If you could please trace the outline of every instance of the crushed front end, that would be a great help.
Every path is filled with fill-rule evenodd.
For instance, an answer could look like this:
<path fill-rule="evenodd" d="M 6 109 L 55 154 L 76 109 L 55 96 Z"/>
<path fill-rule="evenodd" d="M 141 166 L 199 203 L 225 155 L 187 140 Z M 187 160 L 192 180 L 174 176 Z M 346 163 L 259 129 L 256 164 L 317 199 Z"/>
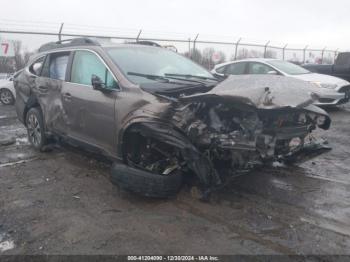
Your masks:
<path fill-rule="evenodd" d="M 212 168 L 207 174 L 216 173 L 215 177 L 221 180 L 253 169 L 260 166 L 273 164 L 277 161 L 281 163 L 290 163 L 304 160 L 308 157 L 315 156 L 329 148 L 323 142 L 317 139 L 310 133 L 319 126 L 325 128 L 329 127 L 330 121 L 327 115 L 317 113 L 304 109 L 287 108 L 269 109 L 258 109 L 239 102 L 231 103 L 212 98 L 207 100 L 189 103 L 175 109 L 173 120 L 177 127 L 185 133 L 192 144 L 203 154 L 210 164 L 208 166 Z M 217 185 L 222 181 L 216 181 Z M 214 179 L 207 179 L 208 182 Z M 200 173 L 199 177 L 204 176 Z"/>
<path fill-rule="evenodd" d="M 127 163 L 136 163 L 136 167 L 161 174 L 167 174 L 176 169 L 195 173 L 204 188 L 209 189 L 220 185 L 229 178 L 252 170 L 265 165 L 288 164 L 303 161 L 329 150 L 325 141 L 316 139 L 313 135 L 313 131 L 318 128 L 325 129 L 329 128 L 331 121 L 327 113 L 318 107 L 312 104 L 316 95 L 309 92 L 304 82 L 278 78 L 262 77 L 239 77 L 225 80 L 210 91 L 191 95 L 166 92 L 159 94 L 163 97 L 167 97 L 173 102 L 157 116 L 163 121 L 150 121 L 137 126 L 134 132 L 148 139 L 129 139 L 136 142 L 134 149 L 127 150 Z M 289 86 L 298 85 L 297 92 L 293 92 Z M 144 141 L 144 148 L 140 150 L 140 141 Z"/>

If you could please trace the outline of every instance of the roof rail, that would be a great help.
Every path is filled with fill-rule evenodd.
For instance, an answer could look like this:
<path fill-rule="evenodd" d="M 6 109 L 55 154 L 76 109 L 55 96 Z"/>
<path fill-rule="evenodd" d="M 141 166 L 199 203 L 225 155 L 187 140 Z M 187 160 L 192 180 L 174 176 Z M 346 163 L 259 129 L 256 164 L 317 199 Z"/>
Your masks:
<path fill-rule="evenodd" d="M 90 38 L 75 38 L 71 39 L 68 39 L 54 42 L 50 42 L 43 45 L 37 50 L 40 52 L 42 52 L 54 49 L 68 47 L 84 45 L 87 45 L 100 46 L 100 44 L 97 40 Z"/>
<path fill-rule="evenodd" d="M 155 42 L 151 41 L 146 41 L 142 40 L 142 41 L 131 42 L 127 42 L 127 44 L 134 44 L 145 45 L 149 46 L 162 47 L 162 46 Z"/>

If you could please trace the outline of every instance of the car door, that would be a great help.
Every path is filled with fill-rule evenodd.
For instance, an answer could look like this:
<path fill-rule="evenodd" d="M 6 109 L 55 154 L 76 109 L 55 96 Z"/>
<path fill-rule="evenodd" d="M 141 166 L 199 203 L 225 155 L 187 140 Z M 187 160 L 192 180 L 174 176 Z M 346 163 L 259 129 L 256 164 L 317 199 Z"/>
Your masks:
<path fill-rule="evenodd" d="M 36 80 L 37 98 L 41 106 L 44 118 L 45 123 L 48 130 L 54 132 L 54 133 L 65 134 L 67 126 L 66 116 L 63 107 L 61 95 L 61 91 L 66 79 L 67 75 L 67 69 L 69 58 L 72 52 L 66 51 L 61 51 L 48 54 L 43 65 L 40 77 Z"/>
<path fill-rule="evenodd" d="M 26 105 L 36 87 L 36 79 L 40 77 L 41 70 L 46 56 L 41 56 L 33 61 L 29 66 L 22 71 L 23 73 L 19 74 L 14 81 L 14 85 L 16 92 L 16 109 L 17 115 L 21 122 L 25 123 L 24 114 L 26 109 Z"/>
<path fill-rule="evenodd" d="M 88 50 L 80 50 L 74 52 L 70 66 L 70 76 L 68 80 L 62 87 L 62 97 L 63 105 L 67 118 L 68 127 L 67 132 L 69 136 L 95 147 L 97 147 L 105 151 L 113 152 L 116 139 L 116 122 L 115 105 L 119 90 L 118 84 L 116 79 L 104 62 L 102 58 L 96 53 Z M 104 81 L 105 86 L 104 90 L 95 90 L 91 83 L 91 79 L 94 74 Z"/>

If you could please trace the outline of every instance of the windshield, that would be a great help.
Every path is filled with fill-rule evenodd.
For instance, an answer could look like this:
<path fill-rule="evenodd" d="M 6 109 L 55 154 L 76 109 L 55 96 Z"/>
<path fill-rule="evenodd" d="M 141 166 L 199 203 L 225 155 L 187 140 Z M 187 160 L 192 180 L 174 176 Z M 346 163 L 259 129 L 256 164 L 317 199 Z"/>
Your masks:
<path fill-rule="evenodd" d="M 292 63 L 280 60 L 271 60 L 267 62 L 282 72 L 292 75 L 297 75 L 310 73 L 311 72 L 299 66 Z"/>
<path fill-rule="evenodd" d="M 214 78 L 211 74 L 203 68 L 185 57 L 167 49 L 147 46 L 139 46 L 131 47 L 125 46 L 127 47 L 121 47 L 109 48 L 108 52 L 115 64 L 120 68 L 130 81 L 140 84 L 152 82 L 156 81 L 156 77 L 147 78 L 141 75 L 149 75 L 166 77 L 173 74 L 179 75 L 185 78 L 190 76 L 208 78 Z"/>

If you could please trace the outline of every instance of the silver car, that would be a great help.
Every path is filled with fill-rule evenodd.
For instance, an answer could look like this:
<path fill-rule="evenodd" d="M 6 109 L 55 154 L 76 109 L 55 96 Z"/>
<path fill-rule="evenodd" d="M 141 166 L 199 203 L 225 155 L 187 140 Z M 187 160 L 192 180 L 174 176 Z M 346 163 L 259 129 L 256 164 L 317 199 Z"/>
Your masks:
<path fill-rule="evenodd" d="M 7 79 L 0 80 L 0 102 L 4 104 L 5 105 L 10 105 L 14 104 L 16 96 L 16 95 L 13 83 L 13 77 L 11 77 Z"/>
<path fill-rule="evenodd" d="M 286 61 L 275 59 L 253 58 L 255 59 L 248 59 L 228 62 L 216 65 L 212 71 L 213 74 L 224 76 L 225 75 L 269 74 L 274 75 L 279 75 L 291 77 L 306 81 L 312 83 L 317 87 L 320 88 L 318 94 L 320 94 L 320 99 L 314 104 L 321 105 L 337 105 L 345 103 L 349 101 L 350 93 L 350 84 L 348 81 L 335 77 L 321 74 L 313 73 L 297 65 Z"/>

